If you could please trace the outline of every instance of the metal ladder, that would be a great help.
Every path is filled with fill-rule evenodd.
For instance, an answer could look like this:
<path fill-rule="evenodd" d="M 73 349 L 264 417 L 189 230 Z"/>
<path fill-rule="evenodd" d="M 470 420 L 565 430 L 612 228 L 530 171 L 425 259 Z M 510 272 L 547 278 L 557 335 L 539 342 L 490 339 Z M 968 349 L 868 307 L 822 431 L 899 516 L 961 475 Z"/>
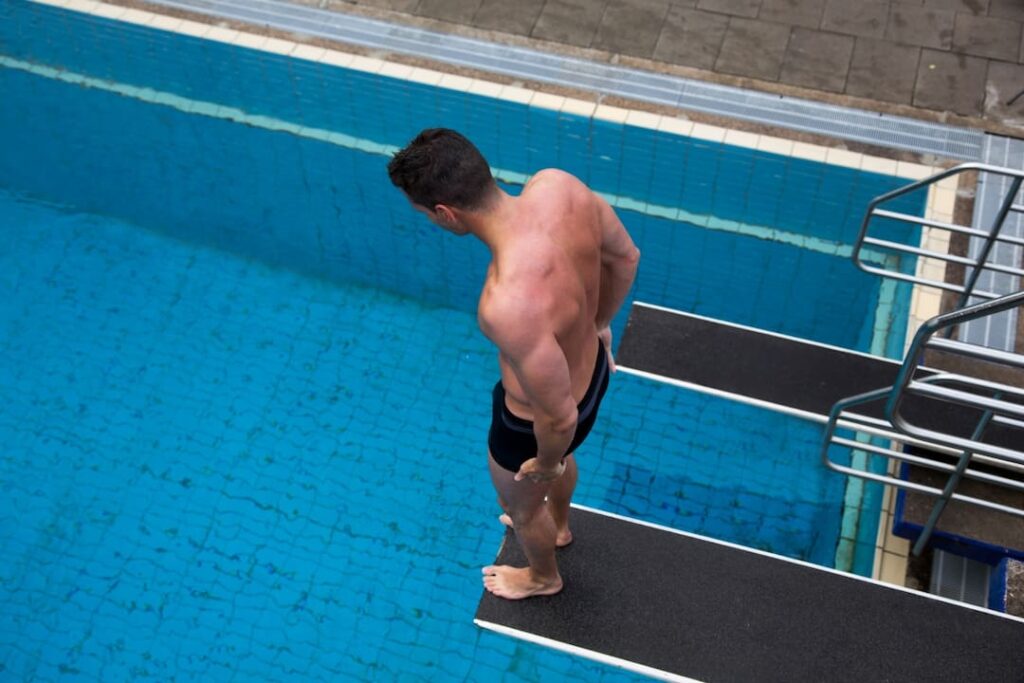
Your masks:
<path fill-rule="evenodd" d="M 1024 206 L 1015 202 L 1024 178 L 1024 171 L 968 162 L 880 196 L 869 204 L 854 250 L 854 261 L 863 271 L 960 294 L 954 310 L 931 318 L 917 330 L 893 385 L 843 399 L 831 409 L 820 454 L 825 465 L 838 472 L 937 497 L 928 520 L 913 546 L 913 553 L 920 556 L 949 500 L 955 500 L 1024 517 L 1024 509 L 956 491 L 965 478 L 1024 493 L 1024 388 L 965 375 L 932 371 L 922 366 L 925 351 L 931 349 L 1014 369 L 1024 369 L 1024 355 L 951 340 L 956 326 L 1024 305 L 1024 290 L 1006 294 L 975 290 L 978 278 L 984 269 L 1022 278 L 1024 269 L 988 262 L 992 247 L 998 242 L 1024 247 L 1024 239 L 1000 234 L 1010 212 L 1024 213 Z M 882 208 L 887 202 L 965 172 L 987 173 L 1011 179 L 995 220 L 988 230 L 918 217 Z M 961 234 L 982 240 L 975 259 L 870 236 L 869 231 L 875 219 L 922 226 L 927 230 Z M 907 398 L 951 404 L 979 416 L 969 437 L 917 424 L 906 415 Z M 891 267 L 892 259 L 884 266 L 873 265 L 862 258 L 868 247 L 968 267 L 963 285 L 928 276 L 925 268 L 912 275 Z M 853 466 L 834 461 L 829 453 L 832 445 L 850 449 L 868 463 L 870 455 L 886 458 L 886 474 L 870 471 L 870 467 Z M 942 489 L 910 480 L 893 471 L 894 463 L 901 468 L 911 465 L 944 473 L 948 476 Z M 986 442 L 984 436 L 994 425 L 1013 436 L 1011 448 Z M 885 401 L 883 419 L 856 412 L 855 408 Z M 907 451 L 908 445 L 931 455 L 927 456 Z M 971 297 L 982 301 L 966 307 Z"/>

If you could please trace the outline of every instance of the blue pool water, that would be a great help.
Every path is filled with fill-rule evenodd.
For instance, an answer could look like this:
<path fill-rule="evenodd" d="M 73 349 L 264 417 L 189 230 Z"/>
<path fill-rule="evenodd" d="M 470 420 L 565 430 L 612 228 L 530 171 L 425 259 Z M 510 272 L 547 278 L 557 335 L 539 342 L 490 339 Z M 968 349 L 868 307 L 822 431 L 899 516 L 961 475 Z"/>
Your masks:
<path fill-rule="evenodd" d="M 493 351 L 475 328 L 475 296 L 487 258 L 482 246 L 440 234 L 406 206 L 385 178 L 386 151 L 429 124 L 459 127 L 478 141 L 495 166 L 523 173 L 551 163 L 574 171 L 598 189 L 637 205 L 620 213 L 645 255 L 635 298 L 861 350 L 898 351 L 906 291 L 885 291 L 827 246 L 850 243 L 861 204 L 899 180 L 641 131 L 239 50 L 13 1 L 0 8 L 0 146 L 0 346 L 1 456 L 0 677 L 15 680 L 259 679 L 264 680 L 635 680 L 632 675 L 477 630 L 470 621 L 480 594 L 479 567 L 493 558 L 502 534 L 483 461 L 489 390 L 497 372 Z M 817 462 L 820 426 L 620 374 L 611 387 L 601 422 L 581 454 L 581 503 L 831 566 L 835 561 L 845 482 Z M 643 205 L 674 206 L 717 218 L 710 229 L 660 216 Z M 741 224 L 824 240 L 801 245 L 735 230 Z M 369 145 L 324 136 L 334 130 Z M 920 196 L 904 208 L 920 212 Z"/>

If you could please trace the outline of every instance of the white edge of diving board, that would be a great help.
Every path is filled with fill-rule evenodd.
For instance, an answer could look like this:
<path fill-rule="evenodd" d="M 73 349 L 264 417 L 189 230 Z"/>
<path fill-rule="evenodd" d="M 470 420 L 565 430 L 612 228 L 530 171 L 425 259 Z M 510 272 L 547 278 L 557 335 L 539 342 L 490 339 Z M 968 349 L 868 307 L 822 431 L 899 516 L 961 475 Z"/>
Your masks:
<path fill-rule="evenodd" d="M 631 375 L 713 396 L 756 407 L 765 409 L 821 424 L 827 423 L 828 419 L 827 415 L 809 412 L 783 405 L 749 397 L 745 395 L 727 392 L 698 384 L 636 369 L 616 363 L 616 370 Z"/>
<path fill-rule="evenodd" d="M 748 553 L 836 575 L 848 579 L 855 580 L 891 590 L 895 590 L 922 598 L 929 599 L 966 609 L 1024 624 L 1024 618 L 939 596 L 884 582 L 820 565 L 717 539 L 688 532 L 651 522 L 625 516 L 572 502 L 571 506 L 580 510 L 643 526 Z"/>
<path fill-rule="evenodd" d="M 705 321 L 720 325 L 748 331 L 763 335 L 792 341 L 803 344 L 833 350 L 847 354 L 870 358 L 874 360 L 885 362 L 898 366 L 902 364 L 902 361 L 887 358 L 860 351 L 853 350 L 834 345 L 827 344 L 793 336 L 700 315 L 689 312 L 639 301 L 634 301 L 633 305 L 681 316 Z"/>
<path fill-rule="evenodd" d="M 701 683 L 700 681 L 657 669 L 592 650 L 527 632 L 474 618 L 474 624 L 482 628 L 494 631 L 500 634 L 596 661 L 600 663 L 620 668 L 656 679 L 676 683 Z"/>

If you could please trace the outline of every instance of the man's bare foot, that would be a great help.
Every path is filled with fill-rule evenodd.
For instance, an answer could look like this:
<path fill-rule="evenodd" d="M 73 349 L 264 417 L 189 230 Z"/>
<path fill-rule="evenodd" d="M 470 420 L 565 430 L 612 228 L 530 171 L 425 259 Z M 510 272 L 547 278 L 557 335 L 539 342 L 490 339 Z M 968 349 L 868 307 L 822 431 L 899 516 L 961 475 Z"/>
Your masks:
<path fill-rule="evenodd" d="M 556 594 L 563 589 L 563 581 L 559 575 L 554 582 L 538 582 L 533 579 L 529 568 L 517 568 L 503 565 L 493 566 L 483 567 L 483 582 L 486 589 L 496 596 L 512 600 L 522 599 L 535 596 Z"/>
<path fill-rule="evenodd" d="M 556 547 L 561 548 L 566 546 L 573 542 L 573 537 L 571 531 L 567 528 L 557 530 L 556 543 Z M 499 521 L 504 525 L 510 528 L 514 528 L 513 522 L 509 515 L 504 513 L 499 516 Z"/>

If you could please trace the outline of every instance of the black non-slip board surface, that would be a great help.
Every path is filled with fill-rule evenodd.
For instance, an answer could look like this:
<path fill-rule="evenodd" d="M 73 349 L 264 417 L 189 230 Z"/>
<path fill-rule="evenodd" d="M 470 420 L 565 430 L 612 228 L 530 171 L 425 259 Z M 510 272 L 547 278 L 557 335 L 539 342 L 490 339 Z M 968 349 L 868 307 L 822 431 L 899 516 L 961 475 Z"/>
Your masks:
<path fill-rule="evenodd" d="M 681 313 L 634 305 L 615 359 L 620 365 L 711 389 L 825 417 L 836 402 L 844 398 L 892 385 L 901 366 L 895 361 L 851 352 Z M 939 401 L 910 397 L 903 412 L 914 424 L 968 438 L 980 416 L 978 412 Z M 985 442 L 1020 449 L 1020 432 L 991 425 L 984 436 Z M 882 418 L 884 401 L 852 407 L 853 412 Z"/>
<path fill-rule="evenodd" d="M 484 592 L 475 619 L 709 683 L 786 681 L 791 682 L 938 681 L 1012 683 L 1024 682 L 1024 623 L 854 578 L 575 508 L 569 517 L 574 533 L 574 544 L 557 552 L 565 587 L 558 595 L 510 602 Z M 496 560 L 497 564 L 526 565 L 519 545 L 510 532 Z"/>

